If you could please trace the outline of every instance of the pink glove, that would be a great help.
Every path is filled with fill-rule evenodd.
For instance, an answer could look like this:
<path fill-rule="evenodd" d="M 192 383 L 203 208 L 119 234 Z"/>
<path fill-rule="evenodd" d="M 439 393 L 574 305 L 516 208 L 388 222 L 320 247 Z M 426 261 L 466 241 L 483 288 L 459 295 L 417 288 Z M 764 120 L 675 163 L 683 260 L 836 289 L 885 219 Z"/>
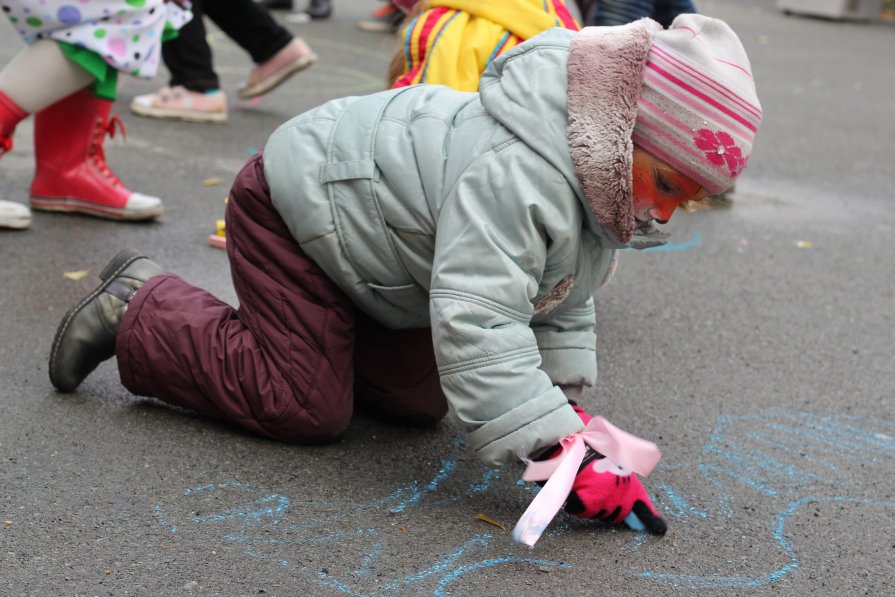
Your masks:
<path fill-rule="evenodd" d="M 624 523 L 631 528 L 638 531 L 646 530 L 655 534 L 665 534 L 667 525 L 657 512 L 639 479 L 636 475 L 589 447 L 588 447 L 564 507 L 565 511 L 577 517 L 598 519 L 606 524 L 613 525 Z M 571 405 L 585 425 L 593 418 L 576 404 Z"/>
<path fill-rule="evenodd" d="M 667 527 L 665 521 L 659 516 L 638 477 L 626 469 L 598 453 L 591 450 L 586 457 L 576 477 L 564 509 L 572 515 L 583 518 L 594 518 L 610 525 L 624 523 L 631 528 L 639 531 L 646 530 L 655 534 L 665 534 Z"/>

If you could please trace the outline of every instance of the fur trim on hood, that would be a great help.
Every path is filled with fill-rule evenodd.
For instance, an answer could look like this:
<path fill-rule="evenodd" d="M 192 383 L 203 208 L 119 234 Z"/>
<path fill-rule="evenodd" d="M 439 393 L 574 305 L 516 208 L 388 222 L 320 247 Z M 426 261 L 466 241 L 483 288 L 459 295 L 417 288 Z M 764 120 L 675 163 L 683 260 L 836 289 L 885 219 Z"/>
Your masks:
<path fill-rule="evenodd" d="M 623 244 L 631 240 L 635 226 L 632 198 L 632 135 L 638 110 L 638 100 L 642 88 L 645 68 L 654 33 L 663 29 L 656 21 L 645 18 L 627 25 L 616 27 L 587 27 L 577 34 L 571 44 L 568 63 L 568 137 L 571 156 L 587 202 L 597 220 Z"/>

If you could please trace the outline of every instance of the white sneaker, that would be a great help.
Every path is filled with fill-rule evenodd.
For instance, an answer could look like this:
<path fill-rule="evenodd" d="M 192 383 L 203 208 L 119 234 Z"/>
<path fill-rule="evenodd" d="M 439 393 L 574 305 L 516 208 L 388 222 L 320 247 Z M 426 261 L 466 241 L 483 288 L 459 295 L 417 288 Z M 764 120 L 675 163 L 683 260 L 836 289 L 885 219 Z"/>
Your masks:
<path fill-rule="evenodd" d="M 226 97 L 223 92 L 207 94 L 188 90 L 180 85 L 172 88 L 165 87 L 155 93 L 136 96 L 130 104 L 131 111 L 138 115 L 153 118 L 203 123 L 225 124 L 228 120 L 228 113 Z"/>
<path fill-rule="evenodd" d="M 122 214 L 121 219 L 130 220 L 143 220 L 152 219 L 161 215 L 163 211 L 163 204 L 160 198 L 136 192 L 133 192 L 128 199 Z"/>
<path fill-rule="evenodd" d="M 24 205 L 17 203 L 8 201 L 0 200 L 0 228 L 21 229 L 26 229 L 30 227 L 31 223 L 31 214 L 29 209 Z"/>

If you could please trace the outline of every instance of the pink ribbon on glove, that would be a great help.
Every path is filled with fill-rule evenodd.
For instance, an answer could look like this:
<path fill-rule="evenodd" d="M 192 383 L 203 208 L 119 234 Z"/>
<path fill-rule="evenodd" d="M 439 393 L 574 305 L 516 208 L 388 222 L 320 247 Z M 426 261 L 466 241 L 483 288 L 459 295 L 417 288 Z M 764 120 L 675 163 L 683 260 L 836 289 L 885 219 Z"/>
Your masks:
<path fill-rule="evenodd" d="M 547 460 L 530 462 L 523 475 L 524 481 L 541 481 L 547 479 L 546 483 L 520 518 L 513 531 L 513 540 L 533 546 L 567 499 L 586 451 L 586 444 L 616 463 L 646 477 L 661 459 L 661 454 L 656 445 L 617 428 L 602 417 L 597 416 L 592 418 L 583 431 L 560 440 L 561 454 Z"/>

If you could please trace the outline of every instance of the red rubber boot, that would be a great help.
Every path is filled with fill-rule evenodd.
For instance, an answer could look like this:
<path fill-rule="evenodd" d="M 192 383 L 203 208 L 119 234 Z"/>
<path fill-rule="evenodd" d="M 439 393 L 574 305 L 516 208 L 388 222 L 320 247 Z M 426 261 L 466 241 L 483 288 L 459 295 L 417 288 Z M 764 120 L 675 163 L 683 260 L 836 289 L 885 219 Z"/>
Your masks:
<path fill-rule="evenodd" d="M 0 156 L 12 150 L 12 136 L 17 124 L 29 114 L 19 107 L 14 101 L 0 90 Z M 31 214 L 27 207 L 15 202 L 0 200 L 0 228 L 24 229 L 29 227 L 31 223 Z"/>
<path fill-rule="evenodd" d="M 81 213 L 104 218 L 122 220 L 148 220 L 158 217 L 164 209 L 159 198 L 129 191 L 109 167 L 106 162 L 102 145 L 106 135 L 114 136 L 116 125 L 124 132 L 123 125 L 118 117 L 109 118 L 112 102 L 95 98 L 90 90 L 83 89 L 38 112 L 35 116 L 35 138 L 36 172 L 31 188 L 31 207 L 38 210 Z"/>

